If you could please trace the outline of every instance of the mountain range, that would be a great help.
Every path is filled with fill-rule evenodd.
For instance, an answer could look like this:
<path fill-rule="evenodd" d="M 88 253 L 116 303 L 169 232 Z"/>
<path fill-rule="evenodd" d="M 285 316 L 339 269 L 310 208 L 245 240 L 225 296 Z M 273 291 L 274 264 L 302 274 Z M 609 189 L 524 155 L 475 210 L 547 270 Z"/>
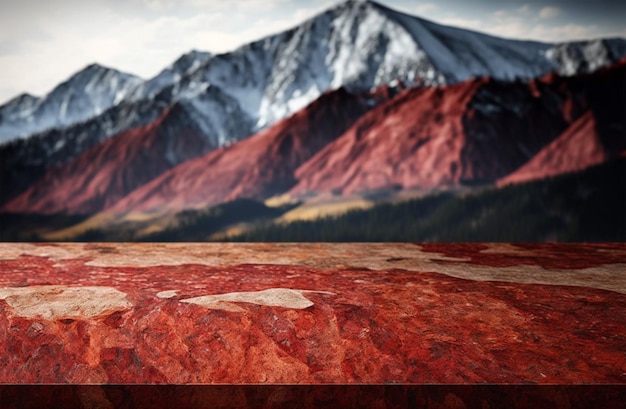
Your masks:
<path fill-rule="evenodd" d="M 557 44 L 512 40 L 442 25 L 392 10 L 373 1 L 346 1 L 292 28 L 219 55 L 191 50 L 148 81 L 92 63 L 41 98 L 23 94 L 0 106 L 0 212 L 47 215 L 60 214 L 91 216 L 105 214 L 127 222 L 122 215 L 172 214 L 240 199 L 297 203 L 321 197 L 331 198 L 364 195 L 382 191 L 420 191 L 517 183 L 585 169 L 623 156 L 626 151 L 626 39 L 601 39 Z"/>

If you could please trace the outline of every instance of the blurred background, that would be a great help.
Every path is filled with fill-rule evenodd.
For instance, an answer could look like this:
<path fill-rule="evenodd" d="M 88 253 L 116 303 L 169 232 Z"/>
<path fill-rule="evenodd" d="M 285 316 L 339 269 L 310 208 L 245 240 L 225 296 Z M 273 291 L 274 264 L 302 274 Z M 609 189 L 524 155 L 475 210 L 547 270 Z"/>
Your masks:
<path fill-rule="evenodd" d="M 9 241 L 626 241 L 626 3 L 620 1 L 425 1 L 242 0 L 227 4 L 213 0 L 52 1 L 33 0 L 3 4 L 0 23 L 0 240 Z"/>

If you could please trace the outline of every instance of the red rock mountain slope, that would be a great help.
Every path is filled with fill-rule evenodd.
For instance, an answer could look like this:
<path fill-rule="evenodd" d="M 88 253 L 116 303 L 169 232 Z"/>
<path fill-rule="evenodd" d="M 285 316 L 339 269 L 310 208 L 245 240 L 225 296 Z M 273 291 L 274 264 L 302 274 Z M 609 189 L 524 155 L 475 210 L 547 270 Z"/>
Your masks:
<path fill-rule="evenodd" d="M 560 174 L 580 171 L 592 166 L 626 155 L 626 59 L 611 67 L 600 71 L 595 74 L 572 79 L 568 83 L 565 79 L 554 76 L 546 76 L 545 81 L 562 90 L 568 86 L 573 92 L 563 105 L 564 117 L 573 122 L 556 140 L 549 144 L 524 165 L 511 174 L 499 180 L 498 185 L 523 182 L 553 176 Z M 584 89 L 587 99 L 581 103 L 580 97 L 575 94 Z"/>
<path fill-rule="evenodd" d="M 411 90 L 368 114 L 340 138 L 327 146 L 314 157 L 295 172 L 299 182 L 290 192 L 298 194 L 310 191 L 334 191 L 345 193 L 400 185 L 404 187 L 417 185 L 432 186 L 457 182 L 460 174 L 453 164 L 458 163 L 464 140 L 462 117 L 472 97 L 484 82 L 480 79 L 446 88 L 420 88 Z"/>
<path fill-rule="evenodd" d="M 527 83 L 506 83 L 488 80 L 476 80 L 438 89 L 413 89 L 367 114 L 348 131 L 296 170 L 297 185 L 289 192 L 297 196 L 313 192 L 332 192 L 345 194 L 382 188 L 436 187 L 446 185 L 492 183 L 518 170 L 529 178 L 540 178 L 568 171 L 580 170 L 619 154 L 625 149 L 624 91 L 622 87 L 626 64 L 622 63 L 594 74 L 571 78 L 563 78 L 553 75 Z"/>
<path fill-rule="evenodd" d="M 62 213 L 85 214 L 96 212 L 115 203 L 129 192 L 176 165 L 210 150 L 210 144 L 197 130 L 181 125 L 178 108 L 174 106 L 149 125 L 124 132 L 95 146 L 68 163 L 52 170 L 26 191 L 6 204 L 0 211 L 47 214 Z"/>
<path fill-rule="evenodd" d="M 49 173 L 38 183 L 1 209 L 5 211 L 47 213 L 88 213 L 105 209 L 118 213 L 158 210 L 171 211 L 208 206 L 239 198 L 263 199 L 287 192 L 297 197 L 313 193 L 329 192 L 345 194 L 384 188 L 428 188 L 444 186 L 510 183 L 577 171 L 620 155 L 626 150 L 626 100 L 624 86 L 626 63 L 625 59 L 612 67 L 590 74 L 567 78 L 551 75 L 527 82 L 505 82 L 488 79 L 475 79 L 451 86 L 407 89 L 394 97 L 389 89 L 383 89 L 369 96 L 355 96 L 342 89 L 325 94 L 303 110 L 252 137 L 206 154 L 210 148 L 198 132 L 188 129 L 163 131 L 167 116 L 149 126 L 122 134 L 90 150 L 72 162 Z"/>
<path fill-rule="evenodd" d="M 183 164 L 160 176 L 123 199 L 109 210 L 116 212 L 158 210 L 180 210 L 191 207 L 202 207 L 244 197 L 262 199 L 287 190 L 295 184 L 294 170 L 321 149 L 340 135 L 368 110 L 368 99 L 353 95 L 342 88 L 324 95 L 303 110 L 260 133 L 233 145 L 211 152 L 204 156 Z M 385 98 L 385 93 L 380 93 L 375 98 Z"/>
<path fill-rule="evenodd" d="M 561 136 L 543 149 L 528 162 L 511 174 L 498 181 L 498 185 L 503 185 L 528 181 L 570 172 L 574 172 L 604 162 L 609 158 L 599 138 L 594 117 L 591 112 L 587 112 L 570 126 Z"/>
<path fill-rule="evenodd" d="M 394 98 L 372 109 L 350 125 L 365 109 L 344 92 L 327 94 L 304 111 L 251 138 L 179 166 L 132 193 L 110 209 L 117 214 L 129 211 L 172 210 L 205 206 L 243 197 L 262 199 L 288 191 L 297 197 L 312 192 L 331 192 L 346 194 L 382 188 L 436 187 L 446 185 L 493 183 L 511 174 L 525 165 L 568 130 L 579 129 L 581 139 L 596 129 L 598 146 L 592 158 L 587 158 L 588 148 L 580 149 L 580 157 L 569 155 L 567 170 L 581 169 L 598 160 L 602 149 L 605 159 L 624 150 L 624 119 L 618 112 L 624 104 L 623 91 L 615 85 L 623 78 L 626 64 L 622 63 L 594 74 L 570 78 L 553 75 L 529 82 L 506 82 L 478 79 L 447 87 L 407 89 Z M 545 175 L 538 171 L 534 177 L 544 177 L 563 170 L 545 168 Z M 590 114 L 594 122 L 581 128 L 577 121 L 589 121 Z M 559 150 L 567 145 L 555 142 Z"/>

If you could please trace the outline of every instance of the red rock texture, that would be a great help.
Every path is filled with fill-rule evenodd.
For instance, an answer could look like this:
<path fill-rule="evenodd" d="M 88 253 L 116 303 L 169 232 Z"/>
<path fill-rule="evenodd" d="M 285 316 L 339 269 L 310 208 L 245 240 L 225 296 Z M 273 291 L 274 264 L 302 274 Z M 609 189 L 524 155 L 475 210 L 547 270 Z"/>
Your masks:
<path fill-rule="evenodd" d="M 510 275 L 523 275 L 526 268 L 540 267 L 550 271 L 548 260 L 561 259 L 566 266 L 568 255 L 585 252 L 585 245 L 491 247 L 487 245 L 414 246 L 416 253 L 427 250 L 438 263 L 415 264 L 412 271 L 396 269 L 374 270 L 351 266 L 359 262 L 359 255 L 381 251 L 380 246 L 369 248 L 367 244 L 343 246 L 354 255 L 344 259 L 344 268 L 322 268 L 289 263 L 214 265 L 185 263 L 186 251 L 178 249 L 166 264 L 140 266 L 137 262 L 107 266 L 80 252 L 72 256 L 73 245 L 42 246 L 38 257 L 22 251 L 18 245 L 5 244 L 0 249 L 0 270 L 11 273 L 0 276 L 0 347 L 5 353 L 0 358 L 0 383 L 310 383 L 523 383 L 556 384 L 609 383 L 626 384 L 626 295 L 622 292 L 568 286 L 462 279 L 446 275 L 447 265 L 499 265 L 512 257 Z M 100 309 L 95 314 L 81 317 L 80 306 L 55 316 L 33 315 L 14 294 L 27 288 L 37 289 L 42 310 L 59 296 L 36 286 L 109 287 L 126 295 L 115 311 Z M 272 288 L 297 289 L 314 304 L 304 308 L 235 301 L 236 310 L 218 309 L 181 301 L 207 295 L 262 291 Z M 600 274 L 618 281 L 621 273 L 612 267 L 626 264 L 626 246 L 620 244 L 590 247 L 586 262 L 572 265 L 568 274 L 575 275 L 582 266 L 601 265 Z M 125 244 L 90 246 L 95 250 L 124 260 Z M 208 246 L 205 253 L 207 260 L 222 252 L 219 246 Z M 169 251 L 167 245 L 145 245 L 147 252 Z M 259 246 L 259 261 L 265 259 L 270 245 Z M 388 244 L 388 254 L 394 254 L 394 244 Z M 171 258 L 180 256 L 181 264 L 172 263 Z M 539 264 L 531 262 L 535 253 Z"/>
<path fill-rule="evenodd" d="M 0 208 L 1 212 L 52 214 L 58 213 L 89 214 L 99 211 L 113 204 L 136 188 L 176 165 L 210 150 L 210 143 L 198 132 L 192 128 L 177 127 L 175 134 L 167 129 L 167 122 L 175 114 L 170 108 L 156 120 L 144 127 L 133 129 L 119 134 L 88 150 L 70 162 L 55 168 L 46 173 L 44 177 L 24 192 Z"/>
<path fill-rule="evenodd" d="M 113 212 L 156 210 L 180 210 L 191 207 L 201 207 L 241 198 L 263 199 L 288 190 L 295 182 L 293 171 L 318 151 L 341 134 L 368 109 L 365 98 L 348 93 L 344 88 L 325 94 L 306 108 L 262 132 L 247 139 L 178 166 L 130 194 L 110 209 Z M 385 93 L 373 96 L 378 99 L 385 98 Z"/>

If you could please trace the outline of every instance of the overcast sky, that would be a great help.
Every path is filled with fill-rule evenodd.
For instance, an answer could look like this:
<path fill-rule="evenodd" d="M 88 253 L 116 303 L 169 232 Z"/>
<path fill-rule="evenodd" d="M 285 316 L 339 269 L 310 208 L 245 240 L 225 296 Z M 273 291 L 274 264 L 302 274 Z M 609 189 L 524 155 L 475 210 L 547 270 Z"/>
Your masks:
<path fill-rule="evenodd" d="M 215 52 L 228 51 L 242 44 L 291 27 L 338 2 L 333 0 L 32 0 L 0 0 L 0 104 L 23 92 L 44 95 L 60 82 L 93 61 L 147 78 L 156 74 L 183 53 L 193 49 Z M 626 0 L 424 0 L 379 0 L 387 6 L 441 23 L 464 27 L 505 37 L 532 39 L 550 42 L 611 36 L 626 37 Z"/>

